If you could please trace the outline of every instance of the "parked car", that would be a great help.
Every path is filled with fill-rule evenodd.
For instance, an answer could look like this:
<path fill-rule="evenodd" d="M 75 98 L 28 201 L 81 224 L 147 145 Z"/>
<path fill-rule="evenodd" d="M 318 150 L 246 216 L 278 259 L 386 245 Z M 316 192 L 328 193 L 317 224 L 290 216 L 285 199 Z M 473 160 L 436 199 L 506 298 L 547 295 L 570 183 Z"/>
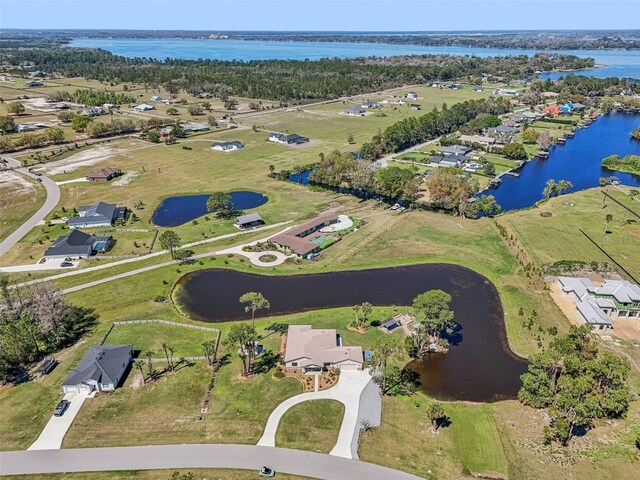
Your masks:
<path fill-rule="evenodd" d="M 66 400 L 61 400 L 57 405 L 54 412 L 54 416 L 55 416 L 59 417 L 63 415 L 68 408 L 70 404 L 70 401 Z"/>
<path fill-rule="evenodd" d="M 260 469 L 259 474 L 262 477 L 274 477 L 275 475 L 275 471 L 265 466 L 264 466 Z"/>
<path fill-rule="evenodd" d="M 38 182 L 42 183 L 43 179 L 42 181 L 42 178 L 39 177 L 35 180 Z"/>
<path fill-rule="evenodd" d="M 68 261 L 65 261 L 60 264 L 61 267 L 73 267 L 73 263 Z"/>

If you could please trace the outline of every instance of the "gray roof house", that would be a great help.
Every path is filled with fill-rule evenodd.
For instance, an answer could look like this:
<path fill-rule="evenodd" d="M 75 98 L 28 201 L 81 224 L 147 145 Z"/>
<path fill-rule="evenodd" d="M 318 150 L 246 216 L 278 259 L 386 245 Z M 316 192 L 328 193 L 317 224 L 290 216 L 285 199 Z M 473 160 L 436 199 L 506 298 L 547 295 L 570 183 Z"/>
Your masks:
<path fill-rule="evenodd" d="M 79 258 L 87 258 L 95 253 L 108 250 L 112 244 L 113 240 L 111 236 L 93 236 L 78 230 L 73 230 L 67 234 L 61 236 L 53 242 L 52 246 L 47 249 L 44 254 L 45 258 L 50 259 Z"/>
<path fill-rule="evenodd" d="M 510 127 L 506 125 L 499 125 L 499 126 L 492 128 L 491 127 L 488 131 L 489 134 L 510 135 L 517 133 L 520 130 L 516 127 Z"/>
<path fill-rule="evenodd" d="M 466 155 L 473 150 L 469 147 L 461 145 L 452 145 L 450 146 L 445 146 L 438 149 L 439 152 L 445 155 Z"/>
<path fill-rule="evenodd" d="M 467 162 L 470 161 L 470 157 L 463 155 L 456 154 L 452 155 L 447 155 L 443 156 L 439 155 L 433 156 L 430 159 L 430 163 L 436 164 L 440 167 L 458 167 Z"/>
<path fill-rule="evenodd" d="M 101 346 L 91 346 L 80 362 L 69 374 L 62 384 L 62 388 L 65 393 L 72 393 L 70 392 L 89 394 L 93 392 L 113 391 L 118 385 L 132 358 L 132 345 L 105 345 Z"/>
<path fill-rule="evenodd" d="M 379 103 L 378 102 L 370 101 L 365 101 L 361 103 L 361 106 L 366 109 L 379 107 Z"/>
<path fill-rule="evenodd" d="M 252 213 L 244 215 L 238 216 L 235 223 L 238 228 L 243 229 L 255 227 L 261 225 L 265 223 L 259 214 L 260 213 Z"/>
<path fill-rule="evenodd" d="M 121 207 L 100 201 L 95 204 L 86 206 L 79 207 L 79 217 L 70 217 L 67 222 L 70 229 L 81 228 L 103 226 L 111 226 L 113 222 L 119 219 L 124 219 L 126 215 L 126 207 Z"/>
<path fill-rule="evenodd" d="M 227 152 L 233 151 L 244 147 L 243 143 L 239 141 L 223 141 L 221 142 L 215 142 L 211 144 L 212 151 L 213 150 Z"/>
<path fill-rule="evenodd" d="M 286 134 L 273 132 L 269 135 L 268 140 L 273 142 L 280 143 L 288 145 L 305 143 L 309 142 L 309 138 L 301 136 L 297 134 Z"/>
<path fill-rule="evenodd" d="M 367 109 L 361 106 L 355 106 L 347 109 L 345 112 L 346 115 L 357 116 L 361 116 L 365 115 Z"/>

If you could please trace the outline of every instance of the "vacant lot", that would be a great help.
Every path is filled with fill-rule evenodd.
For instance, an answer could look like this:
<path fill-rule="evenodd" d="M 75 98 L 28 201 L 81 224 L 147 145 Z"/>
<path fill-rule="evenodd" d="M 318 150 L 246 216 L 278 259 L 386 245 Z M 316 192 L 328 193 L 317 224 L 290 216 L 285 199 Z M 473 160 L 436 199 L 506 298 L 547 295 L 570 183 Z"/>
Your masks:
<path fill-rule="evenodd" d="M 337 441 L 338 434 L 344 413 L 344 405 L 334 400 L 316 400 L 302 403 L 291 408 L 283 416 L 278 427 L 276 438 L 276 446 L 281 447 L 312 451 L 322 453 L 329 453 Z"/>
<path fill-rule="evenodd" d="M 3 170 L 0 174 L 0 239 L 4 239 L 19 226 L 36 212 L 44 203 L 45 191 L 43 187 L 31 179 L 18 173 Z"/>

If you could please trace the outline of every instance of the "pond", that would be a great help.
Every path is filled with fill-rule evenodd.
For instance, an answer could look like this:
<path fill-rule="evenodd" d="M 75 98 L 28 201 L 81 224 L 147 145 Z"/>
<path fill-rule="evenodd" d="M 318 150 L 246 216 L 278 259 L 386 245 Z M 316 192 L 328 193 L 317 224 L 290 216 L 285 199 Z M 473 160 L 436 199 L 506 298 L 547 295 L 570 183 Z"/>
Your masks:
<path fill-rule="evenodd" d="M 568 139 L 564 145 L 553 145 L 549 151 L 549 158 L 545 160 L 533 159 L 527 162 L 518 171 L 520 177 L 501 176 L 502 184 L 496 189 L 484 191 L 480 193 L 493 195 L 504 211 L 530 207 L 542 199 L 542 192 L 548 179 L 571 181 L 574 187 L 570 192 L 582 190 L 599 186 L 599 177 L 617 176 L 623 185 L 640 187 L 640 177 L 631 174 L 613 171 L 602 168 L 601 163 L 602 159 L 612 154 L 623 155 L 640 155 L 640 142 L 631 138 L 631 132 L 640 126 L 640 115 L 630 113 L 616 112 L 601 116 L 588 127 L 583 129 L 576 129 L 574 139 Z"/>
<path fill-rule="evenodd" d="M 248 318 L 238 298 L 248 291 L 259 291 L 271 302 L 270 315 L 280 315 L 312 310 L 350 306 L 367 301 L 375 305 L 409 306 L 416 295 L 430 289 L 441 289 L 451 294 L 456 323 L 460 326 L 455 344 L 446 354 L 429 356 L 422 361 L 413 362 L 408 368 L 421 374 L 422 390 L 441 399 L 477 401 L 492 401 L 515 398 L 520 385 L 520 376 L 526 369 L 526 362 L 513 354 L 507 344 L 502 306 L 495 287 L 483 276 L 467 268 L 446 264 L 428 264 L 403 267 L 287 276 L 274 276 L 250 274 L 231 270 L 209 269 L 186 274 L 178 282 L 180 287 L 175 294 L 177 303 L 192 318 L 208 322 L 223 322 Z M 344 318 L 345 325 L 351 318 Z"/>
<path fill-rule="evenodd" d="M 209 213 L 206 204 L 211 194 L 203 194 L 201 195 L 190 195 L 176 196 L 165 198 L 158 206 L 153 213 L 151 221 L 154 225 L 162 227 L 174 227 L 190 221 Z M 229 193 L 235 210 L 241 211 L 258 207 L 269 201 L 267 196 L 256 192 L 248 191 L 235 191 Z"/>

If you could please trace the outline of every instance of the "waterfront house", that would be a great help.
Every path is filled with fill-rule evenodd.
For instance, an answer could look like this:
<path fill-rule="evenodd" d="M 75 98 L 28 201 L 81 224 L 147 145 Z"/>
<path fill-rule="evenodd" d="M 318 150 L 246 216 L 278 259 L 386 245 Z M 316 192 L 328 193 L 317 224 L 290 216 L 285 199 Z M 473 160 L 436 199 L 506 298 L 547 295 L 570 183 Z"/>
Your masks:
<path fill-rule="evenodd" d="M 228 152 L 240 149 L 244 147 L 243 143 L 239 141 L 225 141 L 223 142 L 215 142 L 211 144 L 212 151 L 213 150 L 225 152 Z"/>
<path fill-rule="evenodd" d="M 106 251 L 111 247 L 113 240 L 111 236 L 93 236 L 78 230 L 72 230 L 72 231 L 60 237 L 53 242 L 52 246 L 45 251 L 44 255 L 45 259 L 86 258 L 96 253 Z"/>
<path fill-rule="evenodd" d="M 365 108 L 361 106 L 356 106 L 346 109 L 344 113 L 347 115 L 354 116 L 364 116 L 366 112 L 366 108 Z"/>
<path fill-rule="evenodd" d="M 100 392 L 109 392 L 115 390 L 119 384 L 132 358 L 133 353 L 132 345 L 100 345 L 102 346 L 91 346 L 80 362 L 69 374 L 63 382 L 62 387 L 64 393 L 72 393 L 89 394 L 95 391 Z"/>
<path fill-rule="evenodd" d="M 329 369 L 350 370 L 362 370 L 363 362 L 363 352 L 360 346 L 343 346 L 341 338 L 334 329 L 314 329 L 309 325 L 290 325 L 287 334 L 285 355 L 284 360 L 286 368 L 301 369 L 303 373 L 311 373 L 325 371 Z"/>
<path fill-rule="evenodd" d="M 121 175 L 122 175 L 122 170 L 111 167 L 105 167 L 93 171 L 86 176 L 87 181 L 109 181 Z"/>
<path fill-rule="evenodd" d="M 322 235 L 315 235 L 319 230 L 325 227 L 338 222 L 338 216 L 334 214 L 323 214 L 296 227 L 290 229 L 273 237 L 270 240 L 277 248 L 291 252 L 302 258 L 309 258 L 313 255 L 321 250 L 321 244 L 325 239 Z"/>
<path fill-rule="evenodd" d="M 249 213 L 251 214 L 242 215 L 237 217 L 235 223 L 236 226 L 241 229 L 245 229 L 259 226 L 265 224 L 259 213 Z"/>
<path fill-rule="evenodd" d="M 305 143 L 309 142 L 309 138 L 301 136 L 297 134 L 286 134 L 273 132 L 269 134 L 268 140 L 272 142 L 288 145 L 292 145 Z"/>
<path fill-rule="evenodd" d="M 70 217 L 67 222 L 70 229 L 78 228 L 97 227 L 109 227 L 117 220 L 124 220 L 126 214 L 127 208 L 118 206 L 100 201 L 92 205 L 82 206 L 79 209 L 79 217 Z"/>

